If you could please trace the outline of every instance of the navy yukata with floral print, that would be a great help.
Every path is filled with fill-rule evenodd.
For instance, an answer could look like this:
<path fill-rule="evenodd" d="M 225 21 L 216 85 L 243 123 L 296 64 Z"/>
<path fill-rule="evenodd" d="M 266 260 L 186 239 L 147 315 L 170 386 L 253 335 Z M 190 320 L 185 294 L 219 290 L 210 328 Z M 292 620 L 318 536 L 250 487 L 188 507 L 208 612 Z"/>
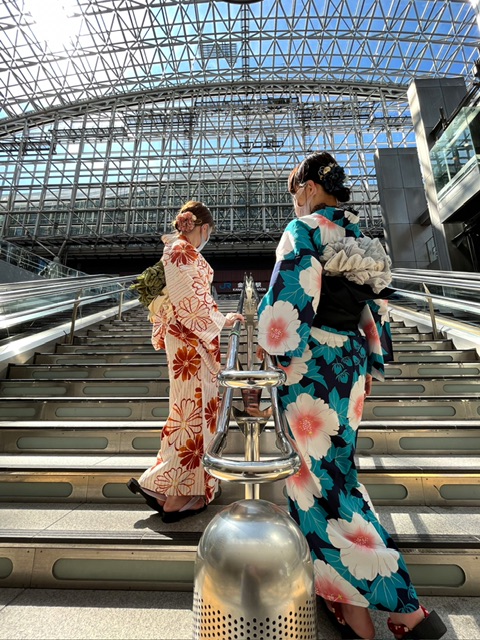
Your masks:
<path fill-rule="evenodd" d="M 390 535 L 379 523 L 365 487 L 359 481 L 354 459 L 358 427 L 362 416 L 367 373 L 380 380 L 384 378 L 384 362 L 391 359 L 391 340 L 386 301 L 373 296 L 386 289 L 391 279 L 389 260 L 380 242 L 363 236 L 355 214 L 333 207 L 326 207 L 317 212 L 292 220 L 286 228 L 277 249 L 277 259 L 269 289 L 259 306 L 259 343 L 270 355 L 276 355 L 287 376 L 287 381 L 278 391 L 291 433 L 302 460 L 301 470 L 286 481 L 290 513 L 299 525 L 309 544 L 314 564 L 316 593 L 327 600 L 388 611 L 407 613 L 417 611 L 419 603 L 403 559 Z M 369 290 L 373 293 L 360 303 L 357 325 L 344 330 L 322 323 L 322 309 L 333 311 L 326 284 L 341 282 L 361 291 Z"/>

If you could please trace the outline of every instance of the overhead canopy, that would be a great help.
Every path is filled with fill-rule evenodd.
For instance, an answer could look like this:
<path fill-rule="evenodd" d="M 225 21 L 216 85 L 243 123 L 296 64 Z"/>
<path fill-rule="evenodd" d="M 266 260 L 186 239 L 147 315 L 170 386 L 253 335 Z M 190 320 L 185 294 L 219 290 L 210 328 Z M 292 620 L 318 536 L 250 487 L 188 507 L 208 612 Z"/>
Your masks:
<path fill-rule="evenodd" d="M 268 0 L 247 4 L 194 0 L 10 0 L 0 2 L 0 118 L 9 118 L 55 106 L 96 98 L 159 88 L 257 81 L 394 84 L 405 87 L 414 76 L 469 76 L 477 54 L 478 30 L 473 5 L 464 0 Z"/>

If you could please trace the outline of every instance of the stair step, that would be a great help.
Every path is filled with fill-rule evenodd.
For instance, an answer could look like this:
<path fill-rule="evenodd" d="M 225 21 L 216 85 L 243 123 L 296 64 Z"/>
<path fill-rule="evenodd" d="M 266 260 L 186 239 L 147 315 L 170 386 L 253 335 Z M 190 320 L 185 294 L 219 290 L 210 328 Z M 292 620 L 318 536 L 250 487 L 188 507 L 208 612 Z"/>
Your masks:
<path fill-rule="evenodd" d="M 36 420 L 71 419 L 82 419 L 109 420 L 113 419 L 144 420 L 165 419 L 168 414 L 169 397 L 143 397 L 139 403 L 139 397 L 92 397 L 81 399 L 74 397 L 55 397 L 55 399 L 43 396 L 33 398 L 4 397 L 0 398 L 0 415 L 5 419 L 32 419 Z M 411 420 L 430 418 L 478 419 L 480 415 L 480 399 L 457 396 L 454 400 L 431 397 L 390 399 L 370 396 L 365 403 L 363 416 L 365 420 L 392 418 Z"/>
<path fill-rule="evenodd" d="M 153 380 L 117 380 L 96 379 L 84 380 L 70 380 L 66 379 L 60 380 L 9 380 L 0 382 L 0 397 L 7 397 L 37 396 L 48 397 L 74 396 L 78 398 L 91 397 L 137 396 L 141 397 L 158 396 L 168 396 L 170 392 L 170 383 L 168 378 Z"/>
<path fill-rule="evenodd" d="M 450 378 L 455 377 L 475 377 L 480 376 L 480 362 L 474 363 L 472 359 L 471 363 L 456 362 L 420 363 L 408 363 L 396 361 L 386 364 L 385 372 L 388 379 L 393 378 L 419 378 L 424 379 L 430 377 L 446 377 Z"/>
<path fill-rule="evenodd" d="M 80 352 L 50 354 L 46 353 L 36 354 L 34 362 L 41 365 L 45 364 L 49 365 L 54 364 L 70 366 L 71 365 L 100 364 L 157 365 L 165 360 L 165 354 L 160 354 L 152 349 L 137 353 L 132 349 L 125 349 L 122 351 L 115 350 L 110 352 L 104 351 L 88 351 L 84 353 Z"/>
<path fill-rule="evenodd" d="M 368 397 L 364 405 L 363 420 L 369 420 L 387 418 L 395 418 L 407 420 L 414 420 L 430 418 L 454 418 L 458 420 L 465 419 L 478 419 L 480 415 L 480 399 L 472 398 L 461 399 L 458 397 L 453 400 L 433 397 L 386 399 Z"/>
<path fill-rule="evenodd" d="M 423 352 L 436 351 L 447 351 L 455 349 L 451 340 L 433 340 L 429 341 L 425 340 L 420 342 L 410 341 L 405 342 L 401 341 L 395 341 L 393 344 L 393 348 L 394 352 L 415 351 Z"/>
<path fill-rule="evenodd" d="M 409 342 L 430 341 L 434 341 L 433 333 L 426 333 L 412 332 L 411 330 L 407 330 L 400 332 L 400 330 L 393 330 L 392 333 L 392 338 L 394 345 L 398 342 Z"/>
<path fill-rule="evenodd" d="M 453 351 L 433 351 L 429 353 L 423 353 L 411 351 L 401 352 L 397 352 L 395 355 L 395 361 L 402 363 L 406 363 L 410 362 L 417 363 L 437 363 L 460 362 L 478 362 L 478 357 L 476 351 L 472 349 L 473 350 Z"/>
<path fill-rule="evenodd" d="M 168 396 L 170 392 L 170 383 L 168 378 L 142 378 L 130 379 L 126 376 L 122 379 L 91 378 L 86 380 L 76 378 L 70 379 L 66 371 L 62 380 L 60 377 L 43 379 L 17 379 L 0 381 L 0 397 L 17 397 L 40 396 L 49 397 L 74 396 L 78 398 L 91 397 L 138 396 L 142 397 L 157 396 Z M 480 380 L 476 379 L 464 380 L 416 380 L 406 381 L 399 379 L 389 379 L 382 383 L 374 382 L 372 386 L 372 394 L 370 400 L 376 397 L 388 397 L 397 396 L 406 397 L 427 395 L 440 397 L 445 396 L 449 398 L 480 395 Z"/>
<path fill-rule="evenodd" d="M 160 378 L 168 378 L 168 367 L 166 362 L 162 363 L 159 362 L 157 366 L 149 365 L 122 365 L 113 363 L 107 366 L 94 364 L 65 366 L 63 365 L 10 365 L 8 372 L 8 380 L 29 379 L 53 380 L 76 379 L 108 379 L 112 380 L 133 379 L 133 378 L 150 380 Z"/>
<path fill-rule="evenodd" d="M 0 452 L 7 453 L 117 453 L 121 454 L 148 453 L 155 454 L 159 448 L 163 421 L 104 421 L 100 427 L 96 421 L 5 421 L 0 421 Z M 358 453 L 407 455 L 424 454 L 480 454 L 480 419 L 453 422 L 449 420 L 413 421 L 384 420 L 378 421 L 364 421 L 359 428 L 357 447 Z M 231 423 L 225 451 L 225 455 L 238 454 L 244 451 L 245 444 L 243 435 L 235 424 Z M 261 436 L 260 449 L 264 455 L 278 455 L 273 423 L 269 423 Z"/>
<path fill-rule="evenodd" d="M 164 356 L 162 352 L 154 354 L 156 360 L 155 364 L 140 364 L 129 363 L 123 365 L 119 363 L 101 364 L 92 363 L 67 365 L 61 364 L 10 365 L 8 371 L 8 379 L 86 379 L 90 378 L 99 379 L 133 379 L 168 378 L 168 367 Z M 386 379 L 430 378 L 475 377 L 480 376 L 480 362 L 476 364 L 453 363 L 449 362 L 436 365 L 393 362 L 386 365 Z M 44 354 L 49 356 L 53 354 Z"/>
<path fill-rule="evenodd" d="M 46 501 L 75 502 L 133 502 L 141 500 L 129 492 L 126 485 L 130 477 L 137 477 L 154 462 L 155 457 L 151 455 L 113 455 L 107 454 L 69 455 L 67 462 L 64 455 L 1 454 L 0 459 L 0 502 Z M 366 486 L 374 503 L 382 505 L 465 505 L 480 506 L 480 462 L 477 456 L 401 456 L 357 455 L 357 462 L 360 481 Z M 284 482 L 262 484 L 261 496 L 278 504 L 285 502 Z M 220 497 L 216 501 L 226 504 L 241 498 L 244 491 L 240 483 L 223 483 Z"/>
<path fill-rule="evenodd" d="M 193 570 L 197 545 L 202 531 L 222 507 L 212 504 L 206 512 L 174 525 L 165 525 L 159 516 L 143 505 L 68 505 L 27 503 L 13 507 L 6 504 L 0 505 L 0 566 L 6 567 L 0 584 L 5 587 L 125 589 L 190 590 L 193 585 Z M 389 530 L 404 554 L 410 572 L 420 594 L 435 594 L 469 596 L 477 594 L 480 586 L 480 539 L 477 532 L 480 528 L 480 510 L 457 508 L 421 507 L 377 508 L 380 521 Z"/>

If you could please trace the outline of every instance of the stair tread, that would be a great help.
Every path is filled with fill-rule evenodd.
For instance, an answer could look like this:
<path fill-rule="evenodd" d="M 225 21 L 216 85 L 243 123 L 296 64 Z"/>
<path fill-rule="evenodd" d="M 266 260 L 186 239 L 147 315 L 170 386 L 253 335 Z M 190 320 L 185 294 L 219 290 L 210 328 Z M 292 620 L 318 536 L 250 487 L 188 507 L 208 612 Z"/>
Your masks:
<path fill-rule="evenodd" d="M 88 430 L 99 430 L 116 429 L 124 431 L 131 430 L 145 431 L 152 430 L 161 430 L 166 420 L 105 420 L 99 424 L 93 420 L 59 420 L 0 420 L 0 429 L 13 429 L 17 430 L 29 429 L 40 430 L 44 429 L 67 430 L 83 429 Z M 406 429 L 411 430 L 415 428 L 421 429 L 471 429 L 480 427 L 480 419 L 443 419 L 435 418 L 424 420 L 409 421 L 396 419 L 380 418 L 376 420 L 365 420 L 361 422 L 359 429 Z M 238 430 L 238 425 L 231 420 L 230 429 Z M 273 421 L 267 422 L 267 428 L 273 429 Z"/>
<path fill-rule="evenodd" d="M 0 454 L 0 469 L 11 471 L 29 471 L 37 470 L 57 472 L 64 471 L 115 472 L 142 472 L 154 463 L 154 458 L 151 453 L 141 454 L 69 454 L 66 462 L 64 454 Z M 357 468 L 363 472 L 382 472 L 391 471 L 396 473 L 405 472 L 410 473 L 427 471 L 432 472 L 438 471 L 459 474 L 466 472 L 471 473 L 480 473 L 480 460 L 478 456 L 440 455 L 433 456 L 423 455 L 378 455 L 356 454 Z M 262 456 L 262 460 L 269 460 L 275 457 L 271 455 Z M 238 459 L 239 455 L 229 454 L 230 459 Z"/>
<path fill-rule="evenodd" d="M 210 520 L 226 506 L 212 503 L 206 511 L 199 515 L 174 524 L 164 524 L 159 515 L 142 503 L 105 505 L 97 504 L 82 504 L 24 503 L 14 506 L 4 503 L 0 507 L 0 542 L 55 544 L 93 544 L 98 545 L 119 544 L 150 545 L 182 548 L 196 545 L 202 532 Z M 480 507 L 451 507 L 447 508 L 422 506 L 394 507 L 375 507 L 381 523 L 400 543 L 407 546 L 452 547 L 465 548 L 469 546 L 480 547 Z"/>

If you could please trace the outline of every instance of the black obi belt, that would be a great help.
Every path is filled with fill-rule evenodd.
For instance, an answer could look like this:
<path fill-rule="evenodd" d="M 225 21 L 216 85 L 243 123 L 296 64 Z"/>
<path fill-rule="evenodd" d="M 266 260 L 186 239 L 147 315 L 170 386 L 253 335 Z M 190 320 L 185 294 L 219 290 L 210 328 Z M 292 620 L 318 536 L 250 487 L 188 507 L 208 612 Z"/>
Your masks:
<path fill-rule="evenodd" d="M 384 299 L 396 292 L 390 288 L 385 288 L 377 294 L 369 285 L 360 285 L 350 281 L 342 276 L 331 276 L 323 275 L 321 295 L 317 312 L 311 325 L 318 328 L 325 326 L 342 331 L 357 331 L 361 315 L 367 300 Z"/>

